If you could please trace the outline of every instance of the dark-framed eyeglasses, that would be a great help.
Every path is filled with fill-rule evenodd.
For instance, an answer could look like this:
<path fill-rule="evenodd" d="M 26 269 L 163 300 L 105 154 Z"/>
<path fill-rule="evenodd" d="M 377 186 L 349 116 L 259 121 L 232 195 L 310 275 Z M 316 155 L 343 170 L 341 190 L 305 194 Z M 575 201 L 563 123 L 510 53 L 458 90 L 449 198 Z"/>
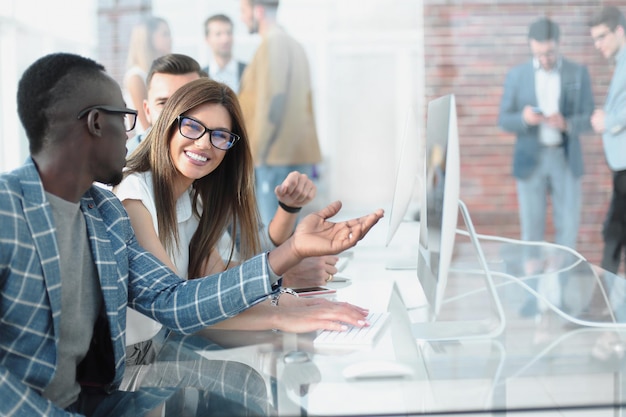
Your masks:
<path fill-rule="evenodd" d="M 239 136 L 225 129 L 210 129 L 203 125 L 200 121 L 188 116 L 181 115 L 177 118 L 180 134 L 186 138 L 194 141 L 200 139 L 208 131 L 211 144 L 218 149 L 226 151 L 233 147 L 240 138 Z"/>
<path fill-rule="evenodd" d="M 107 113 L 124 115 L 124 119 L 125 129 L 127 132 L 133 130 L 136 124 L 138 111 L 127 108 L 120 108 L 112 106 L 104 105 L 94 105 L 96 106 L 91 106 L 80 111 L 77 116 L 77 119 L 80 119 L 86 116 L 90 111 L 95 110 L 100 110 Z"/>

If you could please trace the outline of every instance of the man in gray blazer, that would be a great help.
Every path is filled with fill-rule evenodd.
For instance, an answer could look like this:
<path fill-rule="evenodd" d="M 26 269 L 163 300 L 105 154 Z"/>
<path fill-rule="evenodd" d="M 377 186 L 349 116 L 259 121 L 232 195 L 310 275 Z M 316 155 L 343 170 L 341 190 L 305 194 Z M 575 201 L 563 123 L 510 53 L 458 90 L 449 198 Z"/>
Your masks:
<path fill-rule="evenodd" d="M 613 273 L 618 272 L 623 253 L 626 249 L 626 19 L 618 7 L 612 6 L 606 6 L 591 17 L 589 22 L 590 32 L 595 47 L 614 65 L 613 74 L 603 108 L 594 111 L 591 121 L 594 131 L 602 135 L 604 151 L 607 163 L 613 174 L 613 190 L 609 208 L 603 226 L 604 247 L 601 267 Z"/>
<path fill-rule="evenodd" d="M 594 109 L 594 104 L 589 74 L 586 67 L 564 59 L 559 53 L 559 26 L 548 18 L 541 18 L 530 24 L 528 38 L 532 58 L 526 62 L 514 67 L 507 75 L 500 106 L 499 125 L 503 130 L 517 135 L 513 160 L 513 174 L 517 181 L 518 198 L 522 241 L 544 241 L 545 232 L 547 196 L 551 198 L 556 243 L 575 249 L 579 227 L 581 203 L 581 177 L 583 173 L 583 159 L 579 135 L 591 129 L 589 118 Z M 535 273 L 542 267 L 531 262 L 526 263 L 528 273 Z"/>

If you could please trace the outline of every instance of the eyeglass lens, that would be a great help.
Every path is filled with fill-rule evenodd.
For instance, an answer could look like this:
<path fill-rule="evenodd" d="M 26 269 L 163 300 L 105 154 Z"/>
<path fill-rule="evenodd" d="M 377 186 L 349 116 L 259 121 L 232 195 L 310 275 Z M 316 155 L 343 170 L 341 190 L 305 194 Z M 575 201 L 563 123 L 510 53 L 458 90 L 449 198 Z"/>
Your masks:
<path fill-rule="evenodd" d="M 179 122 L 181 134 L 189 139 L 196 140 L 200 139 L 207 131 L 210 135 L 210 140 L 212 145 L 221 150 L 227 150 L 231 148 L 235 142 L 237 138 L 235 135 L 227 131 L 221 130 L 210 130 L 200 123 L 192 119 L 185 117 L 181 117 Z"/>
<path fill-rule="evenodd" d="M 124 119 L 125 127 L 126 131 L 130 131 L 134 129 L 136 123 L 137 117 L 137 115 L 133 113 L 125 113 L 124 115 Z"/>

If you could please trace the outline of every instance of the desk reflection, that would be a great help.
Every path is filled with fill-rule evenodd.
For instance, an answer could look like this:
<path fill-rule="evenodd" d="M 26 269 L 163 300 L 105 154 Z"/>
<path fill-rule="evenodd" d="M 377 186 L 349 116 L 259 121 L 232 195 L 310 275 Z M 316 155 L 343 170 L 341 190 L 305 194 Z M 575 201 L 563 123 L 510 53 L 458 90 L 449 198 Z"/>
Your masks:
<path fill-rule="evenodd" d="M 415 294 L 416 271 L 390 271 L 385 269 L 386 253 L 378 247 L 366 246 L 356 249 L 353 259 L 344 272 L 351 281 L 338 284 L 336 298 L 369 307 L 374 311 L 389 310 L 392 319 L 375 344 L 370 348 L 338 351 L 315 349 L 312 343 L 314 334 L 295 335 L 278 332 L 253 332 L 204 330 L 188 337 L 169 335 L 156 363 L 141 370 L 132 387 L 158 387 L 178 383 L 194 392 L 198 404 L 206 403 L 205 392 L 217 392 L 241 406 L 241 411 L 250 415 L 322 416 L 327 415 L 452 415 L 461 414 L 490 415 L 501 412 L 508 415 L 577 416 L 609 417 L 626 408 L 624 342 L 626 334 L 626 283 L 623 278 L 602 270 L 563 248 L 545 245 L 534 252 L 536 262 L 531 270 L 514 243 L 482 240 L 498 296 L 505 310 L 506 326 L 500 336 L 481 339 L 438 342 L 419 341 L 411 332 L 411 323 L 416 319 L 408 312 L 419 307 L 420 294 Z M 493 314 L 483 277 L 467 271 L 479 270 L 473 249 L 465 250 L 463 239 L 458 239 L 441 314 L 448 320 Z M 351 365 L 370 360 L 398 361 L 414 369 L 410 376 L 391 379 L 349 380 L 342 371 Z M 526 305 L 531 298 L 536 304 L 530 310 Z M 183 398 L 183 405 L 189 408 L 190 398 Z"/>

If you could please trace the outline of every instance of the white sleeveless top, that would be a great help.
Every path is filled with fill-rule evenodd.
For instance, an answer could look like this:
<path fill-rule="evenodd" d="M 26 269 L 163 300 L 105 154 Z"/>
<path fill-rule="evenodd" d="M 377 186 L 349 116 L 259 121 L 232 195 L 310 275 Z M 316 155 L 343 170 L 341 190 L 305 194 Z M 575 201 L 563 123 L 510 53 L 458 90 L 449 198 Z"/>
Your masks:
<path fill-rule="evenodd" d="M 176 267 L 176 271 L 181 278 L 187 279 L 189 260 L 189 244 L 199 224 L 199 219 L 192 213 L 192 200 L 189 192 L 185 192 L 179 198 L 176 203 L 177 224 L 179 236 L 179 247 L 169 253 L 170 258 Z M 115 192 L 118 198 L 122 201 L 129 199 L 141 201 L 151 215 L 156 234 L 159 234 L 151 171 L 141 173 L 134 173 L 128 176 L 116 187 Z M 127 312 L 126 343 L 127 346 L 150 339 L 156 335 L 162 327 L 161 324 L 128 307 Z M 225 232 L 218 246 L 219 251 L 224 259 L 230 249 L 230 236 Z M 238 258 L 235 254 L 234 259 Z"/>

